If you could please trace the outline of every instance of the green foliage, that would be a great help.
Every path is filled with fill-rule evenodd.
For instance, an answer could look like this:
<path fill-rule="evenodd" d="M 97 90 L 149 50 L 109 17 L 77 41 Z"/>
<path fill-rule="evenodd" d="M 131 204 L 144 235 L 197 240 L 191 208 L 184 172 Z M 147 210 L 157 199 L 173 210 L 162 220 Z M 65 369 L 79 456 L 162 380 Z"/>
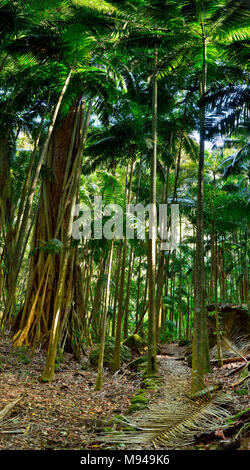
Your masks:
<path fill-rule="evenodd" d="M 113 356 L 114 352 L 115 342 L 114 338 L 106 338 L 105 344 L 104 355 L 104 363 L 103 361 L 104 366 L 111 368 L 113 363 Z M 131 354 L 130 349 L 123 345 L 122 344 L 120 348 L 121 356 L 121 363 L 125 362 L 129 362 L 131 359 Z M 90 354 L 89 356 L 89 360 L 92 365 L 96 366 L 98 365 L 99 351 L 99 347 L 93 349 Z"/>
<path fill-rule="evenodd" d="M 40 246 L 33 249 L 33 252 L 39 251 L 43 251 L 51 255 L 54 255 L 59 254 L 63 247 L 63 243 L 60 240 L 56 239 L 50 239 L 46 244 L 44 241 L 44 244 Z"/>
<path fill-rule="evenodd" d="M 29 348 L 25 346 L 21 346 L 13 349 L 11 354 L 17 358 L 17 360 L 23 364 L 28 364 L 32 361 L 31 360 L 27 353 L 28 349 Z"/>
<path fill-rule="evenodd" d="M 242 388 L 238 389 L 235 390 L 235 391 L 237 395 L 243 396 L 244 395 L 248 395 L 249 393 L 248 389 Z"/>

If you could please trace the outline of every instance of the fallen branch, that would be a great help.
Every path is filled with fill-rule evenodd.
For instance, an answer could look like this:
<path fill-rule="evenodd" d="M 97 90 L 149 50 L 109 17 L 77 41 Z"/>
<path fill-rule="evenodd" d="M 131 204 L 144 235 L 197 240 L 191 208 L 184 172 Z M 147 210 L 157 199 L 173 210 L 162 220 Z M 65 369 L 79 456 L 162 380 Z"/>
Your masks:
<path fill-rule="evenodd" d="M 226 364 L 234 362 L 242 362 L 246 360 L 244 359 L 250 359 L 250 356 L 245 356 L 247 357 L 243 359 L 242 357 L 238 357 L 224 358 L 223 360 L 223 364 Z M 218 359 L 214 359 L 216 360 L 211 360 L 210 363 L 212 365 L 216 365 L 218 363 Z"/>
<path fill-rule="evenodd" d="M 0 412 L 0 421 L 2 421 L 10 414 L 12 410 L 16 405 L 17 404 L 23 399 L 24 395 L 24 393 L 22 393 L 18 398 L 11 402 L 6 405 Z"/>
<path fill-rule="evenodd" d="M 233 387 L 237 385 L 239 385 L 245 381 L 245 380 L 250 378 L 250 374 L 248 374 L 248 375 L 236 382 L 231 385 Z"/>
<path fill-rule="evenodd" d="M 0 434 L 22 434 L 24 433 L 21 429 L 5 430 L 1 430 L 0 428 Z"/>

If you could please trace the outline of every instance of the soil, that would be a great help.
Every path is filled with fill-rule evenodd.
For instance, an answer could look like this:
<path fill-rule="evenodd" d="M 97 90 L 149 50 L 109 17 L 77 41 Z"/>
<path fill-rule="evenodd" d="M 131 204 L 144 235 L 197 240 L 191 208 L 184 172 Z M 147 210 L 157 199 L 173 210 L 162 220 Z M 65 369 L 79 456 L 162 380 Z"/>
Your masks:
<path fill-rule="evenodd" d="M 113 375 L 109 369 L 104 370 L 103 387 L 101 391 L 94 391 L 97 373 L 96 369 L 89 365 L 87 357 L 89 350 L 82 354 L 80 362 L 73 361 L 72 355 L 64 353 L 64 361 L 57 366 L 56 377 L 55 381 L 46 384 L 39 381 L 45 362 L 45 351 L 38 351 L 29 363 L 29 352 L 20 354 L 11 350 L 11 336 L 0 334 L 0 410 L 23 394 L 21 399 L 6 418 L 0 422 L 0 449 L 9 450 L 95 450 L 107 448 L 107 444 L 100 443 L 98 437 L 105 426 L 110 426 L 109 420 L 119 414 L 125 415 L 130 405 L 130 399 L 140 391 L 143 376 L 142 373 L 131 371 L 128 367 L 121 370 L 119 374 Z M 160 404 L 166 400 L 181 402 L 190 387 L 191 370 L 186 364 L 184 360 L 175 360 L 185 355 L 185 347 L 180 347 L 176 344 L 161 345 L 161 355 L 158 356 L 159 372 L 162 382 L 162 387 L 158 390 L 152 390 L 148 392 L 149 403 L 148 408 L 152 404 Z M 233 390 L 232 385 L 239 377 L 239 373 L 227 376 L 230 369 L 239 367 L 239 363 L 230 363 L 219 369 L 215 366 L 211 373 L 205 378 L 208 386 L 218 381 L 222 383 L 224 390 Z M 233 391 L 232 414 L 239 412 L 249 406 L 249 395 L 239 395 Z M 145 409 L 130 415 L 131 419 L 143 417 Z M 136 449 L 156 449 L 150 444 L 146 445 L 136 445 Z M 133 445 L 126 445 L 126 449 L 133 449 Z M 204 448 L 209 448 L 209 444 L 204 444 Z M 118 446 L 112 448 L 125 449 Z"/>

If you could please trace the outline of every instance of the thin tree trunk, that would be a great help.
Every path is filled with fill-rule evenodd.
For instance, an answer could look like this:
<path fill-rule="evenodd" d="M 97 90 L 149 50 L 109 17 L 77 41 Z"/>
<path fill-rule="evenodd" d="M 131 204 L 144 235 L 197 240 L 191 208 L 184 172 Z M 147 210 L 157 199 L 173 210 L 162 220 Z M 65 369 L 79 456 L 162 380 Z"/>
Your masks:
<path fill-rule="evenodd" d="M 205 144 L 205 106 L 203 102 L 200 106 L 200 150 L 199 157 L 198 180 L 197 215 L 196 249 L 195 268 L 195 306 L 194 329 L 192 355 L 192 382 L 191 386 L 193 394 L 204 387 L 204 374 L 210 371 L 207 326 L 207 314 L 205 304 L 205 297 L 204 293 L 205 285 L 204 247 L 204 166 Z M 206 38 L 204 30 L 203 33 L 203 64 L 201 86 L 201 100 L 206 92 L 207 69 L 206 62 Z"/>
<path fill-rule="evenodd" d="M 157 373 L 156 344 L 156 250 L 157 228 L 156 196 L 157 156 L 157 77 L 158 53 L 156 50 L 155 55 L 154 69 L 153 86 L 152 109 L 152 132 L 153 150 L 151 154 L 150 173 L 150 203 L 152 207 L 152 222 L 151 233 L 149 237 L 148 248 L 148 275 L 149 279 L 148 304 L 148 353 L 147 374 L 151 375 Z"/>
<path fill-rule="evenodd" d="M 118 258 L 117 262 L 116 279 L 115 289 L 114 300 L 113 309 L 112 328 L 112 334 L 113 338 L 115 336 L 116 326 L 116 312 L 118 299 L 119 293 L 119 284 L 120 274 L 122 249 L 123 243 L 122 244 L 122 239 L 120 239 L 118 249 Z"/>
<path fill-rule="evenodd" d="M 131 285 L 131 281 L 133 269 L 134 261 L 134 250 L 132 245 L 130 251 L 129 266 L 127 284 L 127 288 L 125 304 L 124 313 L 124 323 L 123 327 L 124 339 L 125 341 L 128 337 L 128 325 L 129 309 L 130 291 Z"/>
<path fill-rule="evenodd" d="M 117 320 L 116 331 L 116 336 L 114 352 L 113 369 L 113 373 L 120 369 L 120 356 L 121 334 L 122 327 L 123 305 L 123 298 L 125 278 L 126 259 L 127 247 L 127 240 L 125 236 L 123 243 L 123 252 L 122 265 L 120 281 L 119 297 L 118 304 Z M 130 173 L 129 185 L 128 194 L 128 200 L 127 204 L 129 205 L 131 200 L 132 178 L 133 176 L 134 162 L 134 154 L 132 157 Z"/>
<path fill-rule="evenodd" d="M 106 293 L 104 311 L 102 320 L 101 333 L 100 344 L 100 348 L 98 364 L 98 370 L 96 383 L 95 390 L 99 390 L 102 388 L 103 372 L 104 349 L 105 349 L 106 328 L 107 322 L 107 315 L 109 303 L 110 284 L 111 276 L 112 259 L 113 251 L 113 239 L 111 243 L 110 252 L 108 266 L 107 278 Z"/>
<path fill-rule="evenodd" d="M 220 331 L 220 322 L 218 309 L 217 288 L 217 282 L 218 284 L 217 275 L 217 237 L 215 233 L 214 235 L 214 222 L 212 223 L 211 238 L 211 243 L 215 243 L 212 249 L 214 250 L 214 257 L 215 259 L 213 276 L 214 280 L 214 291 L 215 309 L 216 331 L 217 344 L 218 362 L 218 367 L 223 367 L 222 350 Z"/>

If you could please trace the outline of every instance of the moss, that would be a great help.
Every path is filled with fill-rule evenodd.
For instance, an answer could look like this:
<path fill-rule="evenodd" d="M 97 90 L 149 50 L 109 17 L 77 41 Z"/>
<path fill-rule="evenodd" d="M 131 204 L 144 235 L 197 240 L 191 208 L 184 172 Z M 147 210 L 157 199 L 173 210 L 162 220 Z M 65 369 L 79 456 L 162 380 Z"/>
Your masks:
<path fill-rule="evenodd" d="M 248 390 L 244 388 L 240 389 L 235 390 L 236 393 L 241 396 L 242 395 L 248 395 Z"/>
<path fill-rule="evenodd" d="M 131 426 L 126 426 L 128 427 L 124 427 L 123 430 L 124 431 L 136 431 L 136 428 L 135 428 Z"/>
<path fill-rule="evenodd" d="M 140 403 L 134 403 L 132 404 L 131 404 L 128 410 L 128 414 L 131 414 L 139 410 L 141 410 L 145 408 L 146 408 L 146 404 Z"/>
<path fill-rule="evenodd" d="M 229 417 L 228 424 L 231 424 L 239 420 L 244 417 L 245 414 L 247 418 L 248 415 L 250 415 L 250 407 L 243 410 L 230 418 Z"/>
<path fill-rule="evenodd" d="M 156 390 L 160 389 L 161 385 L 160 379 L 158 377 L 154 376 L 145 376 L 142 383 L 143 387 L 148 390 Z"/>
<path fill-rule="evenodd" d="M 149 400 L 148 399 L 145 394 L 137 394 L 139 395 L 135 395 L 131 400 L 132 405 L 133 404 L 138 403 L 148 403 Z"/>
<path fill-rule="evenodd" d="M 122 421 L 124 420 L 124 416 L 121 414 L 119 414 L 109 420 L 109 423 L 113 422 Z"/>
<path fill-rule="evenodd" d="M 137 334 L 133 334 L 126 339 L 123 344 L 128 347 L 135 352 L 140 353 L 138 354 L 143 354 L 147 348 L 147 344 L 145 340 L 139 335 Z"/>
<path fill-rule="evenodd" d="M 20 346 L 13 348 L 11 354 L 15 356 L 19 356 L 18 355 L 23 353 L 27 353 L 28 349 L 28 347 L 23 345 L 21 346 Z"/>
<path fill-rule="evenodd" d="M 29 364 L 31 361 L 30 357 L 27 355 L 28 347 L 26 346 L 22 346 L 18 347 L 15 347 L 11 352 L 11 356 L 12 356 L 16 357 L 18 361 L 24 364 Z"/>
<path fill-rule="evenodd" d="M 88 370 L 88 365 L 84 364 L 81 365 L 81 370 L 85 371 Z"/>

